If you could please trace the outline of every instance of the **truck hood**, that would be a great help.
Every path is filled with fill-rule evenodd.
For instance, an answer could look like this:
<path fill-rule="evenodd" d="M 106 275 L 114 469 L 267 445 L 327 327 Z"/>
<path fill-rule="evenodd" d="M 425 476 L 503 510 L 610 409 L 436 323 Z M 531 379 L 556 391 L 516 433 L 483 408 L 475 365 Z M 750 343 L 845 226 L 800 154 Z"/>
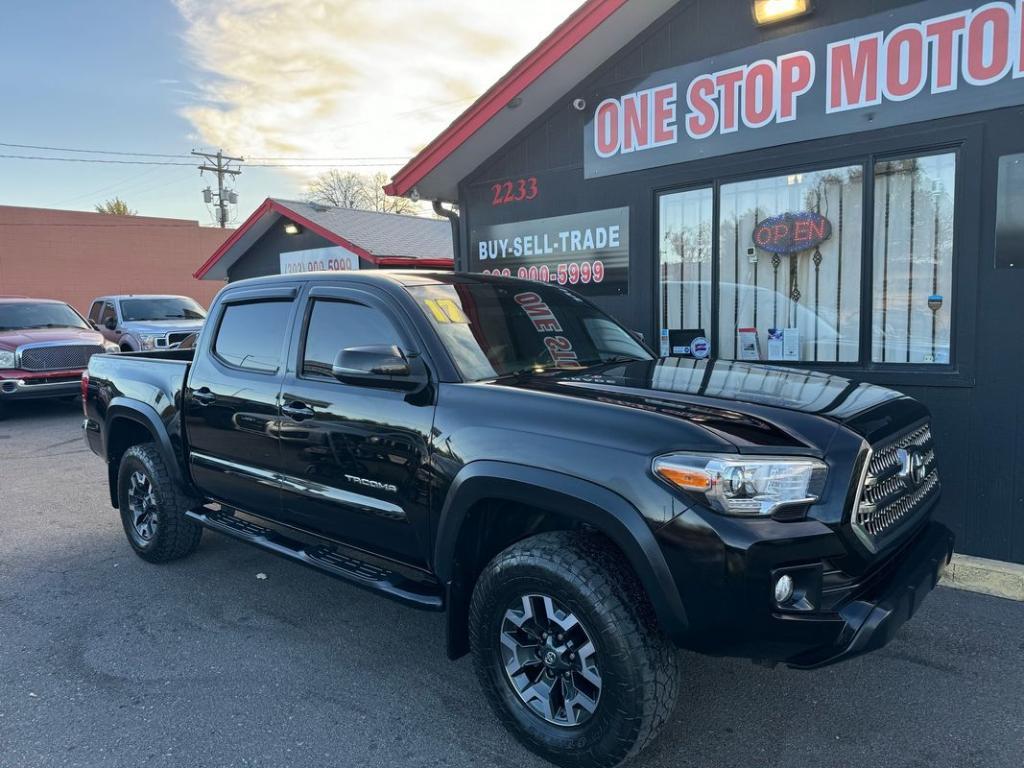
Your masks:
<path fill-rule="evenodd" d="M 48 328 L 46 329 L 32 329 L 8 331 L 0 331 L 0 349 L 11 351 L 24 344 L 66 342 L 70 344 L 88 344 L 103 345 L 103 338 L 101 334 L 93 330 L 70 328 Z"/>
<path fill-rule="evenodd" d="M 699 424 L 741 445 L 817 444 L 820 449 L 823 435 L 810 439 L 823 419 L 833 425 L 842 424 L 872 440 L 897 426 L 894 422 L 927 417 L 927 411 L 915 401 L 893 390 L 814 371 L 728 361 L 667 358 L 593 367 L 584 371 L 555 371 L 499 380 L 500 385 L 587 399 L 611 405 L 630 407 Z"/>
<path fill-rule="evenodd" d="M 122 323 L 121 330 L 126 333 L 166 334 L 172 332 L 194 332 L 201 329 L 205 321 L 203 320 L 173 319 L 171 320 L 129 321 Z"/>

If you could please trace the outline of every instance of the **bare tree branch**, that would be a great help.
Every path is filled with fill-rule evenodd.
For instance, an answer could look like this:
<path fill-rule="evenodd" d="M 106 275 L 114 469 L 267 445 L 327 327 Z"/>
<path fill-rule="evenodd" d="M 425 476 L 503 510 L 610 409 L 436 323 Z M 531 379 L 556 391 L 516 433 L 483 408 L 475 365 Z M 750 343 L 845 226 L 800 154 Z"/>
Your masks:
<path fill-rule="evenodd" d="M 332 169 L 319 175 L 310 181 L 306 188 L 306 197 L 308 201 L 336 207 L 353 208 L 388 213 L 417 214 L 417 206 L 410 199 L 385 195 L 383 188 L 389 181 L 387 174 L 380 172 L 370 175 Z"/>

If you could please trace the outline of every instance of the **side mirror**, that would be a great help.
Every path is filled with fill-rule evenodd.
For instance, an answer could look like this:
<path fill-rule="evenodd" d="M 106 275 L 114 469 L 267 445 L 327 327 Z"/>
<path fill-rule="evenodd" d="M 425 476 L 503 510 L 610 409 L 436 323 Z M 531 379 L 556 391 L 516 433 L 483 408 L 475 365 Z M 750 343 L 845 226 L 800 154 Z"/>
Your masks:
<path fill-rule="evenodd" d="M 354 385 L 408 391 L 415 391 L 427 383 L 426 369 L 419 357 L 410 360 L 397 346 L 371 346 L 346 348 L 339 352 L 332 367 L 332 375 L 341 382 Z"/>
<path fill-rule="evenodd" d="M 116 330 L 117 322 L 115 317 L 108 317 L 103 324 L 106 329 L 111 331 Z"/>

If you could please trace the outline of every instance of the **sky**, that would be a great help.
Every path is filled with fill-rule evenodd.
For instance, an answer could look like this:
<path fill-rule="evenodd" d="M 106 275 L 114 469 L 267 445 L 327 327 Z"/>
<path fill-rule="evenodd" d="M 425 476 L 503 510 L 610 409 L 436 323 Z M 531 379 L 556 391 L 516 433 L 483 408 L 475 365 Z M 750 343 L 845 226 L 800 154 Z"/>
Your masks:
<path fill-rule="evenodd" d="M 165 165 L 51 161 L 0 157 L 0 204 L 86 211 L 117 195 L 142 215 L 193 219 L 212 226 L 213 211 L 202 201 L 202 190 L 216 178 L 200 174 L 188 152 L 197 149 L 255 158 L 233 182 L 239 198 L 232 220 L 240 222 L 267 197 L 301 198 L 308 178 L 330 167 L 363 172 L 396 171 L 577 7 L 581 0 L 94 0 L 4 1 L 0 40 L 0 93 L 4 94 L 0 127 L 0 155 L 169 163 Z M 277 168 L 252 167 L 257 162 L 301 167 Z M 153 157 L 106 152 L 172 155 Z"/>

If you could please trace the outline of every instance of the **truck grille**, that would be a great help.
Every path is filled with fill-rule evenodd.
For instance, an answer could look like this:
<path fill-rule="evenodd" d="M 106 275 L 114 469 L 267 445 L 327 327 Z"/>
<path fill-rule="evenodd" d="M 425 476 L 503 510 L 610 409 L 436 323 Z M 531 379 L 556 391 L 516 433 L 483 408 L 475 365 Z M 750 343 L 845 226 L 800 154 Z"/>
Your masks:
<path fill-rule="evenodd" d="M 887 442 L 874 446 L 857 507 L 853 515 L 853 524 L 873 539 L 881 538 L 928 503 L 939 492 L 939 481 L 930 427 L 926 424 Z"/>
<path fill-rule="evenodd" d="M 169 346 L 175 346 L 179 344 L 187 338 L 192 335 L 192 332 L 174 332 L 169 334 L 168 333 L 167 342 Z"/>
<path fill-rule="evenodd" d="M 72 344 L 55 346 L 26 346 L 21 348 L 19 353 L 20 359 L 19 367 L 23 370 L 37 372 L 84 369 L 92 355 L 103 352 L 102 346 L 96 345 Z"/>

